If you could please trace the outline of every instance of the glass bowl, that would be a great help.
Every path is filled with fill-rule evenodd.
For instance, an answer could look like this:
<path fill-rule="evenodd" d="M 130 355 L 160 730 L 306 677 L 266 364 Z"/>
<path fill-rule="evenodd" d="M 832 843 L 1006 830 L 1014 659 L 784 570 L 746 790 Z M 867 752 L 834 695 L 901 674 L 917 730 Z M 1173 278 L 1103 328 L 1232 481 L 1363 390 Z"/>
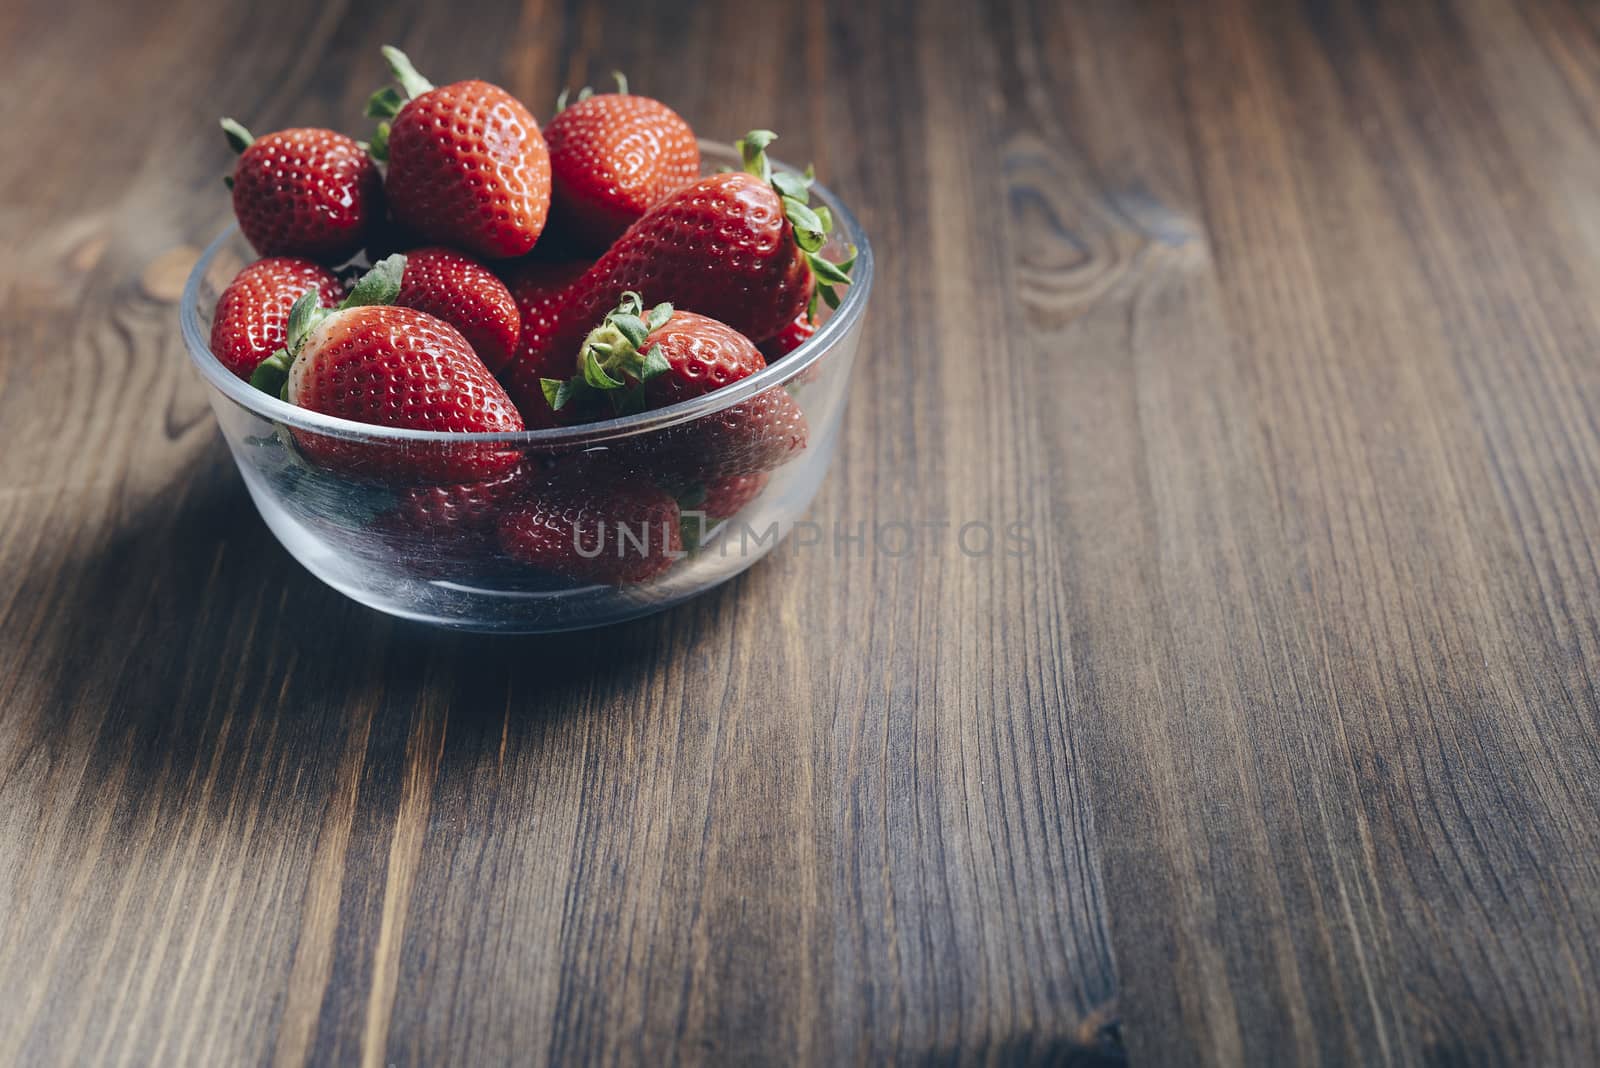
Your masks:
<path fill-rule="evenodd" d="M 575 426 L 506 434 L 449 434 L 376 427 L 307 411 L 263 393 L 231 374 L 208 348 L 212 312 L 221 290 L 255 254 L 234 226 L 207 247 L 187 280 L 180 311 L 184 342 L 207 387 L 218 424 L 256 507 L 278 540 L 310 573 L 358 602 L 392 615 L 452 628 L 505 632 L 545 632 L 603 625 L 654 612 L 694 596 L 742 572 L 783 541 L 814 498 L 835 450 L 874 270 L 869 241 L 848 209 L 819 183 L 812 193 L 831 210 L 835 228 L 826 252 L 834 260 L 857 248 L 851 284 L 811 338 L 765 369 L 715 392 L 658 410 Z M 572 537 L 574 569 L 529 565 L 507 528 L 506 512 L 519 508 L 573 519 L 531 531 L 535 537 Z M 558 504 L 564 487 L 578 483 L 628 489 L 634 507 L 611 510 L 614 522 Z M 791 432 L 782 449 L 752 447 L 739 433 L 752 409 L 783 408 Z M 706 171 L 739 164 L 731 146 L 701 142 Z M 666 496 L 678 507 L 676 532 L 668 529 L 674 514 L 637 503 Z M 480 486 L 454 484 L 448 479 L 492 470 Z"/>

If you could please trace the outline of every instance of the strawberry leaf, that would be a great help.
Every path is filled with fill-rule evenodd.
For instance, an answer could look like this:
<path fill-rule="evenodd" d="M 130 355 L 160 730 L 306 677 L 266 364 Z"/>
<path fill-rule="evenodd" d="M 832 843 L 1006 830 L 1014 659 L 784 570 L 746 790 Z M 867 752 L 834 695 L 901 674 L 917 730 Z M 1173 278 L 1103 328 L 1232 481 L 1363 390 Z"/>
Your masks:
<path fill-rule="evenodd" d="M 817 279 L 819 284 L 837 285 L 849 283 L 849 275 L 837 265 L 814 253 L 808 252 L 806 257 Z"/>
<path fill-rule="evenodd" d="M 406 99 L 395 87 L 387 86 L 374 93 L 367 102 L 365 112 L 366 117 L 381 119 L 391 119 L 396 116 L 406 103 Z"/>
<path fill-rule="evenodd" d="M 786 195 L 782 200 L 786 216 L 792 225 L 796 244 L 806 253 L 816 253 L 822 248 L 826 240 L 826 231 L 820 217 L 804 203 Z"/>
<path fill-rule="evenodd" d="M 265 393 L 284 400 L 289 368 L 293 361 L 287 349 L 279 349 L 259 364 L 251 375 L 250 384 Z"/>
<path fill-rule="evenodd" d="M 393 304 L 398 296 L 407 258 L 402 254 L 397 253 L 377 262 L 357 283 L 340 307 L 345 309 L 363 306 Z"/>
<path fill-rule="evenodd" d="M 298 298 L 292 306 L 288 317 L 286 331 L 286 348 L 289 355 L 297 354 L 303 345 L 314 324 L 319 308 L 319 295 L 315 289 L 307 291 Z"/>
<path fill-rule="evenodd" d="M 559 411 L 588 388 L 581 378 L 574 377 L 565 381 L 547 378 L 541 379 L 541 388 L 547 402 L 553 410 Z"/>
<path fill-rule="evenodd" d="M 583 380 L 591 387 L 600 390 L 612 390 L 621 388 L 625 383 L 610 376 L 597 359 L 593 346 L 585 346 L 581 360 L 581 371 Z"/>
<path fill-rule="evenodd" d="M 609 321 L 627 340 L 630 346 L 636 349 L 642 346 L 649 332 L 649 327 L 635 314 L 620 314 L 614 313 L 608 317 Z"/>
<path fill-rule="evenodd" d="M 802 176 L 786 171 L 779 171 L 772 174 L 771 183 L 782 196 L 796 200 L 803 204 L 807 202 L 809 195 L 808 184 Z"/>
<path fill-rule="evenodd" d="M 665 357 L 660 344 L 652 345 L 645 354 L 636 376 L 642 382 L 647 382 L 669 370 L 669 364 Z"/>
<path fill-rule="evenodd" d="M 375 161 L 381 163 L 387 162 L 388 156 L 388 143 L 391 127 L 390 122 L 384 121 L 377 124 L 375 131 L 367 147 L 368 154 Z"/>
<path fill-rule="evenodd" d="M 662 327 L 671 319 L 674 309 L 670 303 L 664 302 L 657 305 L 650 311 L 647 321 L 648 328 L 652 332 Z"/>
<path fill-rule="evenodd" d="M 243 153 L 255 140 L 248 130 L 236 121 L 225 117 L 219 121 L 229 145 L 235 153 Z"/>

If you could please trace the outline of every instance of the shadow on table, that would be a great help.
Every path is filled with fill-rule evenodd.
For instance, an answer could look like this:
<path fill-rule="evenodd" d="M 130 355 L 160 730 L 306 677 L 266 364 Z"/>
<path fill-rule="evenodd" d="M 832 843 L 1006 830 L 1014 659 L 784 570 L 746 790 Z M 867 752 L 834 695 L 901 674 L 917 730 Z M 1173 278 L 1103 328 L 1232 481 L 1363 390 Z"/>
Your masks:
<path fill-rule="evenodd" d="M 47 529 L 46 536 L 75 540 L 62 566 L 25 593 L 53 600 L 46 624 L 19 638 L 32 642 L 16 696 L 32 713 L 16 720 L 32 733 L 22 748 L 83 763 L 82 797 L 92 795 L 98 781 L 135 789 L 203 778 L 206 768 L 248 775 L 264 761 L 277 761 L 285 771 L 327 769 L 335 754 L 361 758 L 365 773 L 382 777 L 404 766 L 407 746 L 439 720 L 459 758 L 462 746 L 505 752 L 535 745 L 567 719 L 637 706 L 672 635 L 684 627 L 715 628 L 721 613 L 688 604 L 652 618 L 591 631 L 536 637 L 487 636 L 447 632 L 387 617 L 352 602 L 308 574 L 271 536 L 219 443 L 165 492 L 95 532 Z"/>

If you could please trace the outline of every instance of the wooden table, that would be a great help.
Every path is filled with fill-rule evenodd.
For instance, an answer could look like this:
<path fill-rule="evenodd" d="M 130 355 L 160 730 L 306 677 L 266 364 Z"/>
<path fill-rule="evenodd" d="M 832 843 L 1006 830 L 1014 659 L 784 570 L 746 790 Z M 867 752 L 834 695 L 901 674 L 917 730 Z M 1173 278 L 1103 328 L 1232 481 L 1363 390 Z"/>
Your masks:
<path fill-rule="evenodd" d="M 6 134 L 0 175 L 0 1063 L 997 1062 L 1188 1064 L 1586 1064 L 1600 1056 L 1600 15 L 1591 3 L 869 3 L 485 6 L 476 12 L 335 3 L 98 5 L 16 0 L 0 11 Z M 219 112 L 254 127 L 326 123 L 358 131 L 384 40 L 402 44 L 433 77 L 491 76 L 537 106 L 618 66 L 715 138 L 770 124 L 857 209 L 879 253 L 878 283 L 839 459 L 811 515 L 819 524 L 1024 523 L 1032 552 L 779 553 L 725 588 L 662 616 L 607 631 L 531 641 L 443 635 L 374 615 L 316 583 L 272 541 L 233 471 L 177 334 L 176 293 L 196 249 L 227 221 Z"/>

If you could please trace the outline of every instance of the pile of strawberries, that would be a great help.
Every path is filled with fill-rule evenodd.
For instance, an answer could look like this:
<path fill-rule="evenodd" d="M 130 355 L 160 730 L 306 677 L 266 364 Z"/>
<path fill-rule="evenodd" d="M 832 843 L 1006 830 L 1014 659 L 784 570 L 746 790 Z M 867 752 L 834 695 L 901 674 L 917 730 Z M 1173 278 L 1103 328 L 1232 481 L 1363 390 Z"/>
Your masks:
<path fill-rule="evenodd" d="M 261 256 L 225 287 L 214 314 L 210 347 L 229 371 L 294 405 L 367 424 L 453 433 L 506 432 L 571 425 L 664 407 L 726 387 L 789 353 L 815 331 L 818 300 L 835 307 L 851 266 L 821 254 L 833 225 L 825 206 L 810 204 L 810 176 L 774 170 L 764 154 L 775 134 L 755 130 L 738 142 L 744 169 L 702 178 L 698 140 L 688 124 L 664 103 L 626 91 L 563 96 L 545 128 L 506 90 L 476 79 L 434 88 L 396 48 L 383 49 L 398 86 L 376 92 L 366 109 L 378 125 L 367 144 L 325 129 L 292 128 L 256 139 L 231 119 L 221 125 L 240 158 L 228 182 L 241 231 Z M 683 554 L 680 510 L 693 507 L 713 518 L 731 515 L 762 490 L 771 471 L 806 447 L 807 421 L 789 391 L 777 386 L 694 421 L 570 457 L 492 443 L 376 442 L 297 431 L 283 440 L 309 468 L 388 487 L 394 503 L 374 527 L 410 539 L 485 547 L 505 558 L 574 580 L 623 584 L 653 579 Z M 631 535 L 593 555 L 578 548 L 607 525 Z"/>

